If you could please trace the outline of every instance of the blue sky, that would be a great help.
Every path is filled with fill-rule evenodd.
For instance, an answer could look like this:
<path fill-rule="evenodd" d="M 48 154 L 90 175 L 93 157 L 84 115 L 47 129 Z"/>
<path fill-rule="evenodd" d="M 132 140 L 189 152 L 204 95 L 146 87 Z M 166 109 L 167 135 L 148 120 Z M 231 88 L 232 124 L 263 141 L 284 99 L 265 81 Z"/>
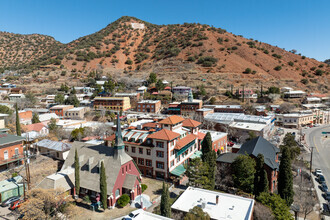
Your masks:
<path fill-rule="evenodd" d="M 133 16 L 155 24 L 172 24 L 188 22 L 207 24 L 223 28 L 230 32 L 249 38 L 253 38 L 288 50 L 295 49 L 304 55 L 322 61 L 330 58 L 330 0 L 210 0 L 206 1 L 202 0 L 121 0 L 44 0 L 0 0 L 0 31 L 4 31 L 23 34 L 39 33 L 53 36 L 56 40 L 67 43 L 82 36 L 94 33 L 124 15 Z"/>

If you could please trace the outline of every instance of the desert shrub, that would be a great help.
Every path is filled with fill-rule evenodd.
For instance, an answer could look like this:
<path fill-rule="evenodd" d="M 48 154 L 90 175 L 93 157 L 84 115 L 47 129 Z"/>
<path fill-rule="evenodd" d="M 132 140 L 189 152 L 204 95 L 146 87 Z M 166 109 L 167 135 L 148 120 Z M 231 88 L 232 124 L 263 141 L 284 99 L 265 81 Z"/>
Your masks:
<path fill-rule="evenodd" d="M 124 207 L 130 202 L 130 198 L 127 194 L 123 194 L 117 201 L 117 205 L 120 207 Z"/>
<path fill-rule="evenodd" d="M 230 49 L 235 50 L 239 49 L 235 46 L 234 46 Z"/>
<path fill-rule="evenodd" d="M 302 83 L 306 85 L 308 82 L 308 80 L 306 79 L 302 79 L 301 82 Z"/>
<path fill-rule="evenodd" d="M 187 59 L 187 61 L 192 62 L 193 62 L 197 59 L 193 56 L 189 56 Z"/>
<path fill-rule="evenodd" d="M 249 74 L 253 71 L 249 68 L 246 68 L 244 72 L 242 73 Z"/>
<path fill-rule="evenodd" d="M 132 65 L 133 63 L 134 62 L 130 59 L 127 59 L 125 63 L 125 64 Z"/>
<path fill-rule="evenodd" d="M 280 66 L 276 66 L 274 69 L 274 70 L 279 71 L 283 68 Z"/>
<path fill-rule="evenodd" d="M 280 59 L 282 58 L 282 56 L 274 53 L 274 54 L 271 55 L 274 57 Z"/>
<path fill-rule="evenodd" d="M 205 67 L 210 67 L 214 65 L 217 61 L 217 59 L 213 57 L 209 56 L 205 56 L 207 57 L 200 57 L 197 62 L 197 64 L 200 64 Z"/>
<path fill-rule="evenodd" d="M 222 44 L 223 40 L 220 36 L 217 40 L 218 43 L 221 44 Z"/>
<path fill-rule="evenodd" d="M 315 65 L 314 67 L 311 67 L 310 70 L 314 71 L 316 69 Z"/>
<path fill-rule="evenodd" d="M 293 66 L 295 64 L 291 61 L 287 63 L 289 64 L 287 65 Z"/>
<path fill-rule="evenodd" d="M 315 71 L 315 75 L 322 76 L 324 72 L 324 71 L 320 69 L 318 69 Z"/>

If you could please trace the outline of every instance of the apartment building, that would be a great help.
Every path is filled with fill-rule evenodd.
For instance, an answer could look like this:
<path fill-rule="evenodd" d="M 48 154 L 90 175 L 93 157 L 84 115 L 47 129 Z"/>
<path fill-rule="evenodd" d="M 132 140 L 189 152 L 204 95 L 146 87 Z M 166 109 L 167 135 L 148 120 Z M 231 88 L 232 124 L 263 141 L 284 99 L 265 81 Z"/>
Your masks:
<path fill-rule="evenodd" d="M 108 110 L 121 111 L 119 110 L 125 111 L 131 108 L 130 102 L 130 98 L 128 97 L 96 97 L 95 96 L 93 105 L 95 109 L 99 109 L 103 108 Z"/>
<path fill-rule="evenodd" d="M 185 171 L 183 164 L 187 163 L 190 156 L 192 156 L 198 149 L 198 124 L 195 128 L 189 129 L 182 126 L 185 119 L 179 116 L 172 116 L 162 120 L 157 123 L 160 127 L 156 129 L 152 128 L 149 130 L 129 129 L 123 130 L 123 138 L 125 145 L 125 152 L 134 159 L 143 175 L 154 178 L 164 179 L 168 179 L 172 177 L 181 177 Z M 105 139 L 107 142 L 108 147 L 115 138 L 115 134 Z M 143 129 L 147 129 L 146 125 Z"/>
<path fill-rule="evenodd" d="M 161 101 L 159 100 L 143 100 L 137 103 L 137 111 L 140 112 L 155 113 L 159 113 L 161 109 Z"/>
<path fill-rule="evenodd" d="M 23 140 L 25 140 L 25 138 L 18 136 L 5 133 L 0 133 L 0 170 L 4 170 L 12 166 L 18 166 L 22 164 L 23 164 Z"/>

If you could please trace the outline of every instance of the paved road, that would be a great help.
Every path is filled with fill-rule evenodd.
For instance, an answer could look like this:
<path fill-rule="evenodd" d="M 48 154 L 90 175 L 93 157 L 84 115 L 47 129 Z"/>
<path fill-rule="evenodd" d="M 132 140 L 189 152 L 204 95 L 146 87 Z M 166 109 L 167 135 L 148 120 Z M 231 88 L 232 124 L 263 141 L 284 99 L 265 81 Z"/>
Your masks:
<path fill-rule="evenodd" d="M 320 168 L 322 171 L 326 180 L 328 187 L 330 183 L 330 135 L 326 139 L 323 134 L 322 136 L 322 131 L 330 131 L 330 125 L 308 129 L 302 130 L 305 135 L 307 146 L 312 147 L 313 147 L 313 155 L 312 170 L 313 172 L 316 168 Z M 315 177 L 313 174 L 312 176 L 314 179 L 314 184 L 322 207 L 324 208 L 324 206 L 326 202 L 322 196 L 322 192 L 319 188 L 319 184 L 315 181 Z M 326 219 L 330 219 L 328 216 Z M 310 158 L 310 153 L 309 156 Z"/>

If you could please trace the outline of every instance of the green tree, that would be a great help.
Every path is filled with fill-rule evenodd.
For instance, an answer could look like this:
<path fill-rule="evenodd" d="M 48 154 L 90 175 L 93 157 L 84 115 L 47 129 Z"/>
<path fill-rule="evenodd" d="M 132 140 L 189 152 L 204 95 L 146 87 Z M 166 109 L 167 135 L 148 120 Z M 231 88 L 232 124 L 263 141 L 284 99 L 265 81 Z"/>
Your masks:
<path fill-rule="evenodd" d="M 65 104 L 68 105 L 74 105 L 74 107 L 78 107 L 80 103 L 77 97 L 75 96 L 77 95 L 72 94 L 65 100 Z"/>
<path fill-rule="evenodd" d="M 79 195 L 80 189 L 80 170 L 79 159 L 77 149 L 75 149 L 75 187 L 76 195 L 80 196 Z"/>
<path fill-rule="evenodd" d="M 292 204 L 293 200 L 294 193 L 293 188 L 293 180 L 291 168 L 291 162 L 290 151 L 288 147 L 284 147 L 282 150 L 282 155 L 280 164 L 279 168 L 278 187 L 278 192 L 281 197 L 281 198 L 285 200 L 287 205 L 289 206 Z"/>
<path fill-rule="evenodd" d="M 195 208 L 189 210 L 189 211 L 184 218 L 184 220 L 210 220 L 210 215 L 209 217 L 208 213 L 204 212 L 203 209 L 197 206 L 193 207 Z"/>
<path fill-rule="evenodd" d="M 66 94 L 69 90 L 69 87 L 65 84 L 61 84 L 61 86 L 59 90 L 62 91 L 66 92 Z"/>
<path fill-rule="evenodd" d="M 210 100 L 210 104 L 213 105 L 215 104 L 216 100 L 215 96 L 214 98 L 213 96 Z"/>
<path fill-rule="evenodd" d="M 211 183 L 210 179 L 209 178 L 209 168 L 207 164 L 202 162 L 203 161 L 199 158 L 194 158 L 193 160 L 192 158 L 188 164 L 188 166 L 186 172 L 187 177 L 189 178 L 189 182 L 188 183 L 190 186 L 199 187 L 207 189 L 211 189 L 214 183 Z"/>
<path fill-rule="evenodd" d="M 266 170 L 264 168 L 264 157 L 262 154 L 258 154 L 256 162 L 256 168 L 255 166 L 256 171 L 254 177 L 254 194 L 256 197 L 260 195 L 260 193 L 264 192 L 268 192 L 268 182 Z"/>
<path fill-rule="evenodd" d="M 21 136 L 21 131 L 20 120 L 19 116 L 17 103 L 15 104 L 16 116 L 16 132 L 17 136 Z"/>
<path fill-rule="evenodd" d="M 84 135 L 84 130 L 86 130 L 82 127 L 78 128 L 77 128 L 73 130 L 72 129 L 71 136 L 72 141 L 76 140 L 80 140 L 83 135 Z"/>
<path fill-rule="evenodd" d="M 170 200 L 168 186 L 164 184 L 166 183 L 164 181 L 163 183 L 161 199 L 160 207 L 161 215 L 167 217 L 171 217 L 171 213 Z"/>
<path fill-rule="evenodd" d="M 104 211 L 107 207 L 107 187 L 106 176 L 105 169 L 103 161 L 101 162 L 100 177 L 100 189 L 101 201 L 103 205 Z"/>
<path fill-rule="evenodd" d="M 73 86 L 70 93 L 73 95 L 75 95 L 77 93 L 74 87 Z"/>
<path fill-rule="evenodd" d="M 65 99 L 63 94 L 57 94 L 54 99 L 55 103 L 60 104 L 64 104 L 65 100 Z"/>
<path fill-rule="evenodd" d="M 148 84 L 156 83 L 157 81 L 157 77 L 156 73 L 151 72 L 147 81 L 148 81 Z"/>
<path fill-rule="evenodd" d="M 263 192 L 257 197 L 257 201 L 261 202 L 264 205 L 268 206 L 272 211 L 272 212 L 277 220 L 293 220 L 292 213 L 291 215 L 290 210 L 286 203 L 286 201 L 282 199 L 279 195 L 275 194 L 271 194 L 264 192 Z"/>
<path fill-rule="evenodd" d="M 291 133 L 287 133 L 284 138 L 283 140 L 283 144 L 280 147 L 281 150 L 286 147 L 288 147 L 290 155 L 291 160 L 294 160 L 300 153 L 300 149 L 295 140 L 295 138 Z"/>
<path fill-rule="evenodd" d="M 272 94 L 280 94 L 280 88 L 272 86 L 273 87 L 269 87 L 267 93 Z"/>
<path fill-rule="evenodd" d="M 201 157 L 203 162 L 206 166 L 208 171 L 208 176 L 210 183 L 208 189 L 214 189 L 215 180 L 215 176 L 216 158 L 216 152 L 213 150 L 212 145 L 212 140 L 211 135 L 208 131 L 202 142 L 202 157 Z"/>
<path fill-rule="evenodd" d="M 57 119 L 51 118 L 49 124 L 48 122 L 48 127 L 49 131 L 53 132 L 57 129 L 56 120 Z"/>
<path fill-rule="evenodd" d="M 11 115 L 13 112 L 10 108 L 4 105 L 1 105 L 0 103 L 0 113 L 5 114 Z"/>
<path fill-rule="evenodd" d="M 39 117 L 38 113 L 34 113 L 32 119 L 32 124 L 36 123 L 40 123 Z"/>
<path fill-rule="evenodd" d="M 108 92 L 113 92 L 115 88 L 115 84 L 110 78 L 109 80 L 105 82 L 103 86 L 105 91 Z"/>
<path fill-rule="evenodd" d="M 159 79 L 156 84 L 156 89 L 159 91 L 164 90 L 165 86 L 162 81 L 163 80 Z"/>
<path fill-rule="evenodd" d="M 234 185 L 238 188 L 244 191 L 249 193 L 253 192 L 254 188 L 254 175 L 256 171 L 255 170 L 255 161 L 247 155 L 241 155 L 236 158 L 232 164 L 233 176 Z"/>

